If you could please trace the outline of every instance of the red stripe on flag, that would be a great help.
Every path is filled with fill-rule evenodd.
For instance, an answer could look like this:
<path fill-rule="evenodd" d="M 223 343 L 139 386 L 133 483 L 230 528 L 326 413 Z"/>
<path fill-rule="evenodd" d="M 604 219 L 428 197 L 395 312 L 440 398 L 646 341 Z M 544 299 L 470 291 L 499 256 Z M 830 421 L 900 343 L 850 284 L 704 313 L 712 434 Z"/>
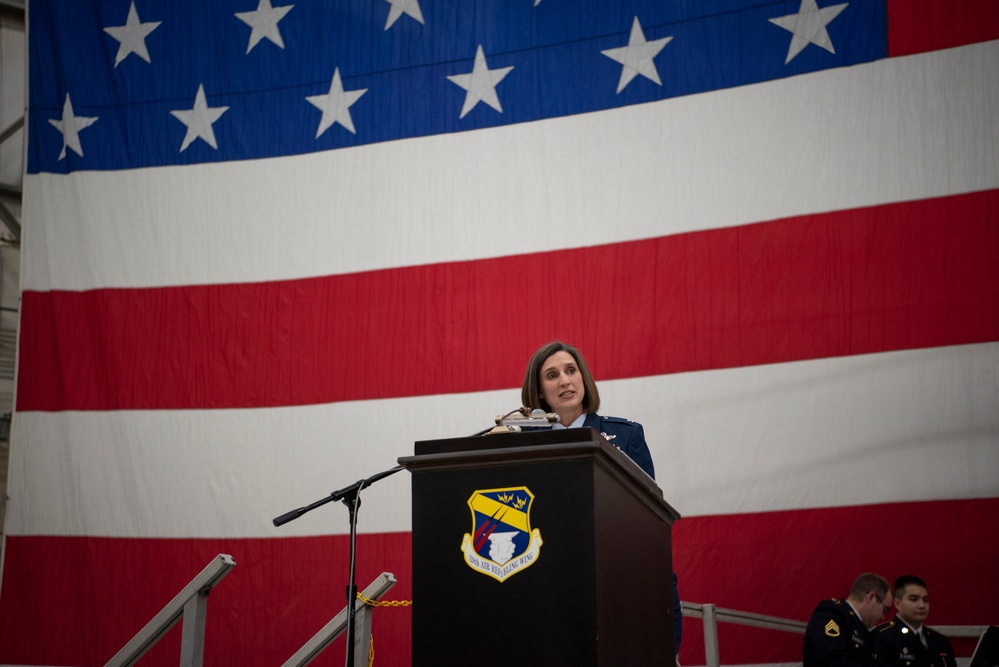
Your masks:
<path fill-rule="evenodd" d="M 23 294 L 20 341 L 21 367 L 33 370 L 18 377 L 19 411 L 218 408 L 292 405 L 489 390 L 519 386 L 529 353 L 551 338 L 563 338 L 581 347 L 600 380 L 999 340 L 999 190 L 799 217 L 777 221 L 583 249 L 270 283 Z"/>
<path fill-rule="evenodd" d="M 211 591 L 206 619 L 205 665 L 281 665 L 345 606 L 349 566 L 349 535 L 327 537 L 268 539 L 123 539 L 72 537 L 7 537 L 2 594 L 6 603 L 0 606 L 0 664 L 103 665 L 220 553 L 231 554 L 238 565 Z M 361 591 L 384 571 L 394 574 L 399 582 L 385 596 L 385 600 L 412 600 L 411 533 L 357 535 L 357 585 Z M 378 665 L 410 664 L 410 607 L 378 608 L 372 625 Z M 141 659 L 144 667 L 179 664 L 181 632 L 179 624 Z M 344 638 L 340 636 L 313 665 L 343 664 Z"/>
<path fill-rule="evenodd" d="M 890 56 L 901 56 L 999 39 L 999 4 L 994 0 L 964 0 L 957 2 L 950 0 L 888 0 L 888 50 Z"/>
<path fill-rule="evenodd" d="M 231 665 L 280 665 L 343 606 L 348 567 L 348 536 L 241 540 L 133 539 L 7 536 L 2 599 L 17 602 L 0 605 L 0 664 L 103 664 L 219 552 L 232 554 L 238 565 L 211 593 L 204 664 Z M 999 578 L 989 576 L 999 556 L 999 545 L 988 529 L 999 521 L 999 499 L 991 498 L 686 518 L 674 526 L 674 559 L 682 600 L 805 621 L 820 598 L 845 596 L 855 574 L 871 569 L 891 579 L 912 572 L 928 581 L 934 599 L 929 625 L 974 625 L 994 622 L 993 600 L 999 596 Z M 725 664 L 800 662 L 800 635 L 721 623 L 719 629 L 721 658 Z M 358 585 L 363 587 L 384 570 L 395 574 L 399 582 L 386 599 L 412 599 L 411 538 L 409 533 L 358 535 Z M 409 665 L 411 611 L 407 608 L 380 608 L 374 614 L 376 664 Z M 705 664 L 701 621 L 685 618 L 680 664 Z M 175 628 L 141 663 L 149 666 L 178 664 L 180 636 Z M 442 557 L 457 569 L 466 567 L 456 546 L 442 545 Z M 320 664 L 342 664 L 342 638 L 324 653 Z M 455 601 L 459 609 L 488 612 L 488 601 Z M 974 645 L 955 642 L 959 657 L 967 657 Z M 968 596 L 968 573 L 975 573 L 975 594 Z"/>

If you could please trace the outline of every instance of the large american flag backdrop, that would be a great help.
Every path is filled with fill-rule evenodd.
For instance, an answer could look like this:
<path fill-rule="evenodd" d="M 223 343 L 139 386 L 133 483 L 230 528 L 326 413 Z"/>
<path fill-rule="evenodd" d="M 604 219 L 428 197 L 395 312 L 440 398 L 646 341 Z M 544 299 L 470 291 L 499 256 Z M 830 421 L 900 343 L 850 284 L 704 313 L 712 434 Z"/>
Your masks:
<path fill-rule="evenodd" d="M 675 526 L 674 555 L 682 599 L 803 620 L 822 597 L 842 595 L 857 572 L 918 573 L 931 583 L 935 624 L 996 623 L 999 548 L 999 14 L 995 0 L 896 0 L 464 0 L 29 0 L 27 13 L 29 82 L 19 358 L 0 607 L 0 663 L 94 666 L 108 660 L 217 553 L 232 553 L 238 565 L 210 596 L 206 657 L 208 664 L 279 665 L 343 606 L 348 566 L 347 509 L 335 503 L 278 529 L 271 518 L 394 465 L 419 440 L 469 435 L 519 404 L 519 385 L 530 352 L 556 337 L 582 348 L 601 387 L 602 411 L 643 422 L 665 496 L 684 516 Z M 389 570 L 401 580 L 389 598 L 410 597 L 410 480 L 403 472 L 366 489 L 358 516 L 358 584 Z M 723 625 L 720 648 L 726 665 L 800 661 L 799 636 Z M 375 664 L 409 663 L 411 611 L 385 608 L 375 618 Z M 482 613 L 487 646 L 511 619 L 491 619 L 481 600 L 455 600 L 456 613 Z M 687 620 L 680 662 L 704 664 L 700 621 Z M 180 626 L 146 656 L 147 664 L 177 664 Z M 318 663 L 342 664 L 342 639 Z M 440 557 L 461 559 L 459 534 Z"/>

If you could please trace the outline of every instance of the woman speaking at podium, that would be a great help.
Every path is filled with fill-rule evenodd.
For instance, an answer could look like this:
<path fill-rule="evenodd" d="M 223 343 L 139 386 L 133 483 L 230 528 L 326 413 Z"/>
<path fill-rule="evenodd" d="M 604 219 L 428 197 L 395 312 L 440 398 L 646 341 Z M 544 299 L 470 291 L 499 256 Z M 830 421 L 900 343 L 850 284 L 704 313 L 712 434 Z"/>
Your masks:
<path fill-rule="evenodd" d="M 598 414 L 600 399 L 596 384 L 581 353 L 575 347 L 559 341 L 553 341 L 538 349 L 530 358 L 522 389 L 522 406 L 558 414 L 560 420 L 553 428 L 593 427 L 613 445 L 623 452 L 654 480 L 654 466 L 641 424 L 617 417 L 605 417 Z M 674 572 L 674 630 L 675 650 L 679 652 L 682 624 L 682 613 L 677 587 L 677 578 Z"/>

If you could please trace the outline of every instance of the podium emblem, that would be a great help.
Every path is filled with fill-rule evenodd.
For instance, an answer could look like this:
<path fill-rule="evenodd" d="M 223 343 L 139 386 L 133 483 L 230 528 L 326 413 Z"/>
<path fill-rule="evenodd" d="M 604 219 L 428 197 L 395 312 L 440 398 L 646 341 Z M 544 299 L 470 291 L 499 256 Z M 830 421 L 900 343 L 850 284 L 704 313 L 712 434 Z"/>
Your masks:
<path fill-rule="evenodd" d="M 472 532 L 464 534 L 461 547 L 466 563 L 474 570 L 502 582 L 536 562 L 539 556 L 542 541 L 539 529 L 531 527 L 530 512 L 534 496 L 526 486 L 498 489 L 476 490 L 467 501 L 472 515 Z"/>

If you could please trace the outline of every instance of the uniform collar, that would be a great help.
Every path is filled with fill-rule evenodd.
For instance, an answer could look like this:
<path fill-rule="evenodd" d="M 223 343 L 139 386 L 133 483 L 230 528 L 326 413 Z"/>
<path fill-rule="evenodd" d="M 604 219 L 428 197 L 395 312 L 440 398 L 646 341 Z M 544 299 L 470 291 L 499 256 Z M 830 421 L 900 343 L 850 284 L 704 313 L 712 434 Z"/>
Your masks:
<path fill-rule="evenodd" d="M 560 423 L 556 422 L 552 427 L 554 429 L 581 428 L 584 424 L 584 422 L 588 416 L 586 412 L 582 412 L 570 425 L 564 425 Z"/>
<path fill-rule="evenodd" d="M 863 624 L 863 620 L 860 614 L 856 608 L 849 599 L 843 599 L 849 606 L 858 620 Z"/>

